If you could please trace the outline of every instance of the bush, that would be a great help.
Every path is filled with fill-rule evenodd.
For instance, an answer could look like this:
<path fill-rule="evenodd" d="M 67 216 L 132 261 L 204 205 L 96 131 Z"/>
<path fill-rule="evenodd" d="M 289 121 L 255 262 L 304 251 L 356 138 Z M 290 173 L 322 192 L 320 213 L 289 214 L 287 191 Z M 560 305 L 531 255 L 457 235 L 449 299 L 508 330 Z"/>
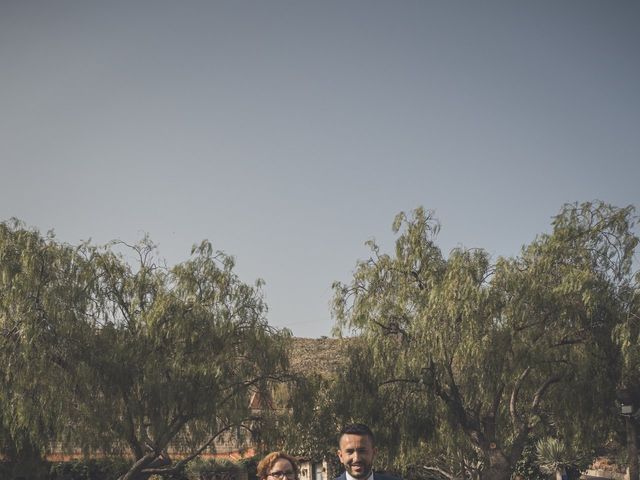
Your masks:
<path fill-rule="evenodd" d="M 198 459 L 189 463 L 187 469 L 189 479 L 198 480 L 216 480 L 223 476 L 226 474 L 231 474 L 233 478 L 237 478 L 238 474 L 242 467 L 238 464 L 226 459 L 216 460 L 202 460 Z"/>
<path fill-rule="evenodd" d="M 537 464 L 537 459 L 535 446 L 529 443 L 524 449 L 522 454 L 515 466 L 512 478 L 518 478 L 518 476 L 527 480 L 548 480 L 548 476 L 541 472 Z"/>
<path fill-rule="evenodd" d="M 130 461 L 119 458 L 104 458 L 102 459 L 96 459 L 78 460 L 67 462 L 60 462 L 52 464 L 49 476 L 50 480 L 114 480 L 126 472 L 130 466 Z"/>
<path fill-rule="evenodd" d="M 244 469 L 247 473 L 247 480 L 258 480 L 257 473 L 257 466 L 260 460 L 261 460 L 261 456 L 256 455 L 251 457 L 241 459 L 238 463 L 240 467 Z"/>
<path fill-rule="evenodd" d="M 551 437 L 539 439 L 536 444 L 537 463 L 541 471 L 550 475 L 557 470 L 565 470 L 569 479 L 572 480 L 580 478 L 580 470 L 585 468 L 588 463 L 585 459 L 585 455 L 575 452 L 559 439 Z"/>
<path fill-rule="evenodd" d="M 191 477 L 187 475 L 184 467 L 175 473 L 162 475 L 152 475 L 148 480 L 190 480 Z"/>

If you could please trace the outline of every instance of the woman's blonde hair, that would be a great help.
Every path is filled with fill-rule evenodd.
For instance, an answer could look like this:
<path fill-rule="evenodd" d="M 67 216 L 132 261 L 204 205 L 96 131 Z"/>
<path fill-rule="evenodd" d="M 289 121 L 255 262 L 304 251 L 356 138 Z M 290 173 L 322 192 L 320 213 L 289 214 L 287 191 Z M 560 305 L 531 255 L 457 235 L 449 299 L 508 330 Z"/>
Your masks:
<path fill-rule="evenodd" d="M 275 451 L 277 452 L 272 452 L 267 455 L 258 463 L 257 468 L 257 478 L 264 480 L 269 474 L 269 472 L 275 463 L 280 459 L 284 459 L 290 462 L 295 474 L 295 479 L 298 479 L 299 468 L 297 462 L 294 457 L 284 452 L 280 451 Z"/>

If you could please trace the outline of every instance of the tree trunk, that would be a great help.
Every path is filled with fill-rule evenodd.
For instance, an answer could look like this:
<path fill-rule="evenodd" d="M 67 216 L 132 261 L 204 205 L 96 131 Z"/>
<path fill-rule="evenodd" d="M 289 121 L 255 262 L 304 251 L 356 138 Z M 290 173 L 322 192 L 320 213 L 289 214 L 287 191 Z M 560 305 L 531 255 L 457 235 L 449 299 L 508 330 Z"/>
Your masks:
<path fill-rule="evenodd" d="M 494 448 L 484 453 L 489 462 L 489 466 L 481 472 L 480 477 L 481 480 L 510 480 L 511 474 L 511 467 L 507 458 L 500 449 Z"/>
<path fill-rule="evenodd" d="M 20 450 L 15 450 L 14 462 L 12 474 L 12 478 L 19 480 L 27 479 L 30 480 L 38 480 L 47 478 L 47 464 L 42 456 L 38 447 L 31 442 L 27 441 Z"/>
<path fill-rule="evenodd" d="M 146 455 L 135 462 L 126 473 L 121 476 L 118 480 L 145 480 L 150 476 L 140 473 L 144 468 L 148 467 L 155 458 L 155 454 L 151 452 Z"/>
<path fill-rule="evenodd" d="M 504 468 L 500 466 L 490 466 L 481 472 L 480 477 L 481 480 L 510 480 L 511 476 L 510 468 Z"/>
<path fill-rule="evenodd" d="M 634 418 L 630 417 L 626 417 L 625 420 L 626 425 L 627 441 L 628 464 L 629 472 L 629 480 L 640 480 L 639 475 L 638 444 L 637 440 L 638 434 L 637 424 Z"/>
<path fill-rule="evenodd" d="M 555 475 L 555 480 L 562 480 L 566 478 L 566 472 L 565 468 L 560 468 L 556 470 Z"/>

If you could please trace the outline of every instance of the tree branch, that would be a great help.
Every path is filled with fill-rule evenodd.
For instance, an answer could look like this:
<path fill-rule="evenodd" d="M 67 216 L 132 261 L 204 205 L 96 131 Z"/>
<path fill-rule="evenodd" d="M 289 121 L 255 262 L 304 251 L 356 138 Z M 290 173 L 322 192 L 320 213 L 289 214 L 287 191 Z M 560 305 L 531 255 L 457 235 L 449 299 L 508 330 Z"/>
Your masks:
<path fill-rule="evenodd" d="M 456 480 L 459 478 L 458 477 L 438 467 L 432 466 L 424 466 L 421 468 L 428 471 L 435 472 L 450 480 Z"/>
<path fill-rule="evenodd" d="M 518 430 L 519 424 L 519 420 L 517 410 L 517 400 L 522 383 L 528 375 L 530 371 L 530 367 L 526 367 L 526 368 L 517 379 L 515 383 L 514 388 L 511 395 L 510 402 L 510 413 L 512 424 L 514 428 L 514 432 Z"/>
<path fill-rule="evenodd" d="M 533 412 L 537 412 L 540 402 L 543 396 L 551 385 L 557 383 L 562 379 L 562 375 L 554 375 L 548 378 L 540 387 L 536 392 L 533 399 L 531 407 Z"/>
<path fill-rule="evenodd" d="M 188 456 L 180 460 L 174 465 L 170 467 L 152 468 L 145 468 L 139 473 L 150 474 L 167 474 L 174 473 L 181 469 L 186 464 L 197 457 L 213 443 L 217 437 L 234 427 L 241 427 L 249 430 L 248 427 L 241 424 L 232 424 L 234 425 L 229 425 L 221 429 L 214 434 L 197 450 Z"/>

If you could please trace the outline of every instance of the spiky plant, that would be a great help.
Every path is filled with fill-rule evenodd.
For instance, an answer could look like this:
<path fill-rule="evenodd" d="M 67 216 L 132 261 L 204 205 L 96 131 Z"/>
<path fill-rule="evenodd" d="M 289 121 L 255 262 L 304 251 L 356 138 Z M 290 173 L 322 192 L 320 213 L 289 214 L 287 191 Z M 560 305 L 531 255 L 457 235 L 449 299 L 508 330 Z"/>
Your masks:
<path fill-rule="evenodd" d="M 572 452 L 567 448 L 565 444 L 556 438 L 550 437 L 540 439 L 536 443 L 536 453 L 538 466 L 543 473 L 552 475 L 565 469 L 569 469 L 577 463 L 576 459 Z"/>

